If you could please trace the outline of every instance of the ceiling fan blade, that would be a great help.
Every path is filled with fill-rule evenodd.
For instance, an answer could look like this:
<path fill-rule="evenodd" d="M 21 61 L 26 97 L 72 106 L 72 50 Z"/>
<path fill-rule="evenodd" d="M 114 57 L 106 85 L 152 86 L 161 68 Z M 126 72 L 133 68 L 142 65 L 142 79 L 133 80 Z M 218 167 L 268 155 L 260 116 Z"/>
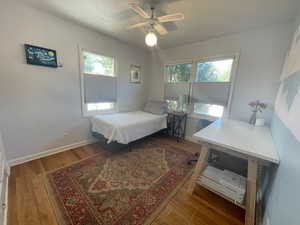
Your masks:
<path fill-rule="evenodd" d="M 155 29 L 159 34 L 164 35 L 168 34 L 168 32 L 163 25 L 162 25 L 158 23 L 157 22 L 154 26 Z"/>
<path fill-rule="evenodd" d="M 150 24 L 147 22 L 142 22 L 140 23 L 136 23 L 138 24 L 131 25 L 126 28 L 128 30 L 140 27 Z"/>
<path fill-rule="evenodd" d="M 146 19 L 149 19 L 150 17 L 150 15 L 143 9 L 138 5 L 136 1 L 130 1 L 128 4 L 130 9 L 131 8 L 133 10 L 142 17 Z"/>
<path fill-rule="evenodd" d="M 157 18 L 159 22 L 163 23 L 166 22 L 170 22 L 179 21 L 184 19 L 184 14 L 182 13 L 174 13 L 176 14 L 171 14 L 163 16 L 161 16 Z"/>

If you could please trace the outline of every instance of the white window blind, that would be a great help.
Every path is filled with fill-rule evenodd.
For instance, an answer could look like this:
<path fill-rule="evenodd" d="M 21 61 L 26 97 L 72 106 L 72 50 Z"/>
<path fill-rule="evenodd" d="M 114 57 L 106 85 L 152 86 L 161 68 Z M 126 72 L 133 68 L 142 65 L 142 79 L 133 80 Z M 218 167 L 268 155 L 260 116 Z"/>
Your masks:
<path fill-rule="evenodd" d="M 117 98 L 117 78 L 115 77 L 102 76 L 88 75 L 84 74 L 84 85 L 85 103 L 89 103 L 110 102 L 116 102 Z"/>
<path fill-rule="evenodd" d="M 186 96 L 186 98 L 189 94 L 189 88 L 190 84 L 186 82 L 187 83 L 178 83 L 172 84 L 174 83 L 169 83 L 165 84 L 165 99 L 168 100 L 179 100 L 180 96 Z"/>
<path fill-rule="evenodd" d="M 228 100 L 230 91 L 231 83 L 227 83 L 217 84 L 216 83 L 210 84 L 206 84 L 194 82 L 192 88 L 191 99 L 192 103 L 197 103 L 199 102 L 209 104 L 214 104 L 226 106 L 228 104 Z"/>

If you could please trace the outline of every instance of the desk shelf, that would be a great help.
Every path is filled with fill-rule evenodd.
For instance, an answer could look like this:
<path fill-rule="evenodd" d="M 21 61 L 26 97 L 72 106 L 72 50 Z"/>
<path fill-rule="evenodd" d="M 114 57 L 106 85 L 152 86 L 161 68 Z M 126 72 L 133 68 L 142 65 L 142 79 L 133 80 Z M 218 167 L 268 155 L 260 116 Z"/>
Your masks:
<path fill-rule="evenodd" d="M 215 190 L 200 182 L 195 183 L 198 185 L 199 185 L 213 193 L 225 199 L 241 208 L 245 210 L 246 208 L 247 207 L 243 204 L 241 204 L 228 197 L 221 193 Z"/>
<path fill-rule="evenodd" d="M 221 197 L 243 209 L 246 209 L 245 203 L 246 199 L 246 184 L 247 182 L 245 177 L 236 173 L 232 172 L 231 170 L 219 168 L 214 166 L 209 162 L 206 167 L 202 170 L 195 184 L 199 185 L 213 193 Z"/>

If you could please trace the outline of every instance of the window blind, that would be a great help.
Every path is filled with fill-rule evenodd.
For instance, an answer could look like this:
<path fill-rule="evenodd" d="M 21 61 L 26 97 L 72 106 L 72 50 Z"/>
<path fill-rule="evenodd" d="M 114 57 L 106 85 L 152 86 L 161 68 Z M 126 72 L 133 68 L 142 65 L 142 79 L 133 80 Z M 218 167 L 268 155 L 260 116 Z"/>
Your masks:
<path fill-rule="evenodd" d="M 231 83 L 221 83 L 212 84 L 200 83 L 194 82 L 192 88 L 191 99 L 193 103 L 198 102 L 210 104 L 216 104 L 225 106 L 227 105 L 230 91 Z"/>
<path fill-rule="evenodd" d="M 189 83 L 169 83 L 165 84 L 165 99 L 168 100 L 178 100 L 179 98 L 179 96 L 188 96 L 189 94 Z"/>
<path fill-rule="evenodd" d="M 84 74 L 84 95 L 85 103 L 89 103 L 110 102 L 116 102 L 117 98 L 117 79 L 116 77 L 112 77 L 99 75 L 90 75 Z"/>

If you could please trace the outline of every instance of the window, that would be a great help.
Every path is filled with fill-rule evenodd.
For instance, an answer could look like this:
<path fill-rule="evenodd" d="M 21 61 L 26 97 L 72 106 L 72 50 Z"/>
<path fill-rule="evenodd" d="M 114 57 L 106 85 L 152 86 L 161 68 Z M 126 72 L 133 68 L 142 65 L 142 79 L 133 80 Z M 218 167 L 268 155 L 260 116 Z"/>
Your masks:
<path fill-rule="evenodd" d="M 82 99 L 82 104 L 83 112 L 84 116 L 95 115 L 101 113 L 110 113 L 116 111 L 117 91 L 117 78 L 115 74 L 115 61 L 113 57 L 105 56 L 94 53 L 87 51 L 81 51 L 82 59 L 81 65 L 82 71 L 81 77 Z"/>
<path fill-rule="evenodd" d="M 211 104 L 195 103 L 194 106 L 194 113 L 197 114 L 206 115 L 214 117 L 219 118 L 223 116 L 224 108 L 224 106 L 220 105 Z"/>
<path fill-rule="evenodd" d="M 166 78 L 168 83 L 188 82 L 190 81 L 192 72 L 192 63 L 187 63 L 183 64 L 179 64 L 167 65 L 166 68 Z"/>
<path fill-rule="evenodd" d="M 234 59 L 233 58 L 229 58 L 229 59 L 218 60 L 212 61 L 207 61 L 199 62 L 197 63 L 196 82 L 230 82 L 231 72 Z"/>
<path fill-rule="evenodd" d="M 183 107 L 179 102 L 183 102 L 179 100 L 186 100 L 188 97 L 190 89 L 190 82 L 192 79 L 192 72 L 193 64 L 191 63 L 179 63 L 177 64 L 170 64 L 165 66 L 165 71 L 166 81 L 164 91 L 164 96 L 166 100 L 170 100 L 168 101 L 169 105 L 169 108 L 173 110 L 177 109 L 178 110 Z"/>
<path fill-rule="evenodd" d="M 83 54 L 83 61 L 84 73 L 87 74 L 97 75 L 114 76 L 114 58 L 105 56 L 99 55 L 92 53 L 84 51 Z"/>
<path fill-rule="evenodd" d="M 87 111 L 91 111 L 100 110 L 98 111 L 105 110 L 110 110 L 114 108 L 114 103 L 110 102 L 105 102 L 101 103 L 88 103 L 87 106 Z"/>
<path fill-rule="evenodd" d="M 191 61 L 190 63 L 166 64 L 165 69 L 166 82 L 164 85 L 164 98 L 168 101 L 170 110 L 183 110 L 188 109 L 188 111 L 196 117 L 200 115 L 209 116 L 214 118 L 218 118 L 228 114 L 230 110 L 230 103 L 232 92 L 233 80 L 234 82 L 233 76 L 236 69 L 238 55 L 228 55 L 230 56 L 206 59 L 199 61 Z"/>

